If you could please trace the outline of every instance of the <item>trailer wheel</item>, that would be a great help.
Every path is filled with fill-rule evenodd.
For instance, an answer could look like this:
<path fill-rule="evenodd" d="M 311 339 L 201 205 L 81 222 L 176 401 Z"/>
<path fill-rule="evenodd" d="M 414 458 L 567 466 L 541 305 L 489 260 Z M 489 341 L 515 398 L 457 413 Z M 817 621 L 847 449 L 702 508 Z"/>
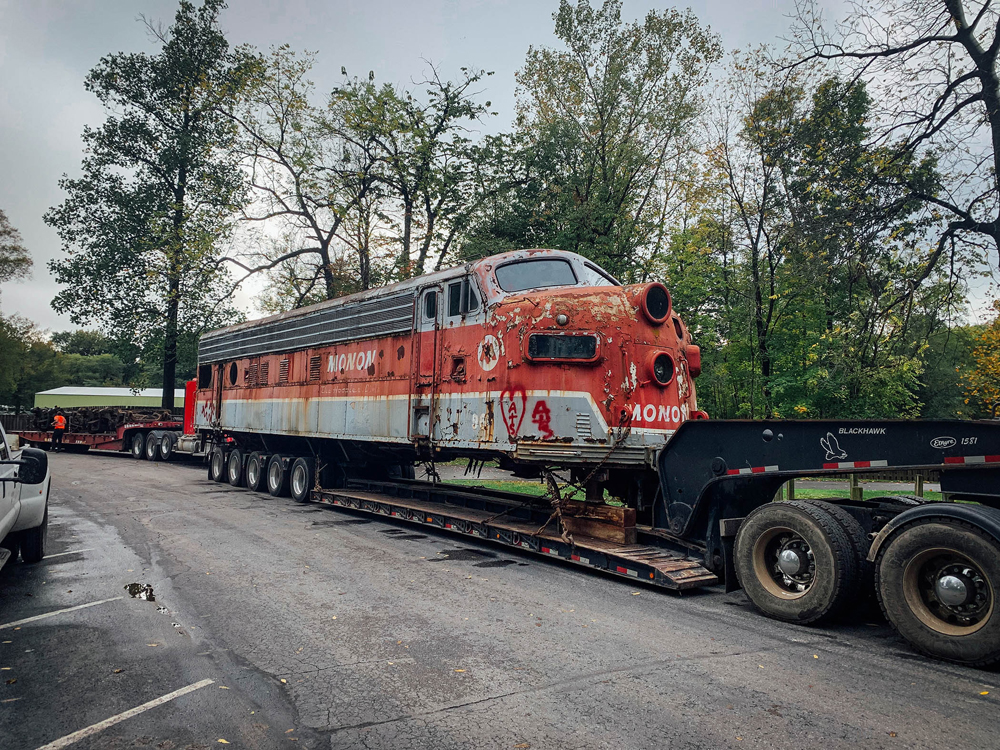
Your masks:
<path fill-rule="evenodd" d="M 284 458 L 280 455 L 276 454 L 271 457 L 268 462 L 266 475 L 268 492 L 275 497 L 282 497 L 288 495 L 289 487 L 289 473 L 284 466 Z"/>
<path fill-rule="evenodd" d="M 1000 542 L 974 526 L 955 519 L 932 518 L 904 527 L 881 548 L 876 563 L 876 591 L 884 614 L 896 630 L 917 650 L 929 656 L 971 666 L 985 666 L 1000 662 L 1000 614 L 997 610 L 997 596 L 1000 591 Z"/>
<path fill-rule="evenodd" d="M 150 461 L 160 461 L 160 449 L 159 445 L 162 438 L 162 432 L 158 431 L 152 431 L 148 433 L 145 442 L 145 458 Z"/>
<path fill-rule="evenodd" d="M 141 431 L 133 434 L 131 438 L 131 453 L 133 458 L 140 459 L 144 458 L 145 454 L 145 445 L 146 435 Z"/>
<path fill-rule="evenodd" d="M 257 492 L 266 489 L 266 474 L 267 470 L 268 456 L 257 451 L 253 451 L 250 455 L 247 461 L 245 474 L 247 487 L 252 491 Z"/>
<path fill-rule="evenodd" d="M 210 454 L 208 474 L 210 480 L 217 482 L 221 482 L 225 480 L 226 476 L 226 455 L 221 447 L 215 447 Z"/>
<path fill-rule="evenodd" d="M 244 453 L 238 448 L 234 448 L 229 454 L 226 465 L 226 479 L 231 486 L 236 487 L 242 487 L 244 475 Z"/>
<path fill-rule="evenodd" d="M 295 459 L 290 471 L 289 484 L 292 498 L 297 502 L 304 503 L 310 501 L 311 497 L 311 490 L 314 483 L 314 464 L 312 459 L 302 457 Z"/>
<path fill-rule="evenodd" d="M 854 593 L 858 582 L 858 565 L 850 539 L 832 515 L 823 508 L 799 501 L 764 504 L 749 514 L 741 525 L 735 541 L 735 564 L 737 575 L 749 598 L 762 613 L 776 619 L 803 624 L 815 622 L 834 615 Z"/>
<path fill-rule="evenodd" d="M 164 432 L 159 444 L 160 458 L 161 460 L 166 461 L 172 457 L 176 443 L 177 437 L 176 433 L 172 432 Z"/>
<path fill-rule="evenodd" d="M 871 545 L 868 535 L 858 520 L 844 508 L 834 503 L 818 499 L 806 499 L 801 502 L 820 508 L 830 514 L 846 534 L 850 542 L 855 558 L 855 566 L 858 572 L 859 599 L 864 598 L 871 603 L 874 592 L 874 566 L 868 562 L 867 557 Z"/>

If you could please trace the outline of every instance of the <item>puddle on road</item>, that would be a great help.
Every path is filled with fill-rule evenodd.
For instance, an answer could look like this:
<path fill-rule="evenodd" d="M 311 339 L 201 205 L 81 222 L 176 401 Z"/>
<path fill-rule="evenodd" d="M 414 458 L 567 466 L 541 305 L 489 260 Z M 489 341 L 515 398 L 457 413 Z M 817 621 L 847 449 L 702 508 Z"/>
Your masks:
<path fill-rule="evenodd" d="M 153 592 L 153 588 L 150 584 L 130 583 L 123 587 L 129 594 L 132 598 L 136 598 L 147 601 L 155 601 L 155 597 Z"/>
<path fill-rule="evenodd" d="M 471 548 L 460 548 L 443 550 L 438 553 L 441 557 L 428 560 L 428 562 L 459 561 L 480 561 L 484 558 L 496 558 L 499 556 L 495 553 Z"/>
<path fill-rule="evenodd" d="M 493 560 L 476 563 L 473 567 L 482 568 L 500 568 L 512 565 L 516 565 L 517 561 L 506 559 L 502 559 L 498 560 Z"/>

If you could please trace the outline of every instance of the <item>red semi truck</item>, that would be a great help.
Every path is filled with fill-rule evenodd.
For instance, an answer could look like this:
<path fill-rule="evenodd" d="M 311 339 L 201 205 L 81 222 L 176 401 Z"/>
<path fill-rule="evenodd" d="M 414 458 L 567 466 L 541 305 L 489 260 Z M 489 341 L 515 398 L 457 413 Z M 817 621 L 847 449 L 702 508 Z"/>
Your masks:
<path fill-rule="evenodd" d="M 66 432 L 62 438 L 63 449 L 82 452 L 92 450 L 115 452 L 130 452 L 136 458 L 155 460 L 167 459 L 176 454 L 199 456 L 204 454 L 203 437 L 195 433 L 194 417 L 196 381 L 188 381 L 185 387 L 184 421 L 137 421 L 122 425 L 113 432 L 102 433 Z M 52 430 L 22 430 L 17 432 L 22 444 L 42 448 L 51 448 L 53 437 Z"/>

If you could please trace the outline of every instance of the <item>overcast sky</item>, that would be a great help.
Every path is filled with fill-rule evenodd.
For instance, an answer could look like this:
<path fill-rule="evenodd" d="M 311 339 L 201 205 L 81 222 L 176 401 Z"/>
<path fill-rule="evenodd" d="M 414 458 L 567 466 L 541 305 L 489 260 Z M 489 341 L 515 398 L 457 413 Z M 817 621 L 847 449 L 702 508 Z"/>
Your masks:
<path fill-rule="evenodd" d="M 156 51 L 139 19 L 140 15 L 170 24 L 177 8 L 174 0 L 0 0 L 0 207 L 20 232 L 36 263 L 30 281 L 2 285 L 0 307 L 4 314 L 20 313 L 47 329 L 60 330 L 73 327 L 67 316 L 57 315 L 49 305 L 58 288 L 47 271 L 47 261 L 61 253 L 57 236 L 42 222 L 42 214 L 64 198 L 56 183 L 62 174 L 77 175 L 82 154 L 80 136 L 85 124 L 95 126 L 103 121 L 102 108 L 83 88 L 84 77 L 103 55 L 121 51 Z M 362 76 L 373 70 L 378 81 L 404 84 L 419 76 L 428 60 L 439 66 L 444 76 L 454 77 L 461 66 L 496 71 L 486 83 L 484 97 L 491 100 L 502 128 L 513 118 L 515 71 L 522 65 L 529 46 L 554 44 L 552 14 L 559 0 L 363 0 L 232 0 L 220 20 L 231 44 L 249 43 L 262 49 L 284 43 L 319 52 L 313 77 L 320 91 L 329 90 L 340 78 L 341 65 Z M 692 8 L 701 20 L 719 34 L 727 50 L 762 43 L 779 43 L 787 28 L 794 0 L 702 0 L 678 5 Z M 641 18 L 652 8 L 670 7 L 670 3 L 625 0 L 623 14 L 628 19 Z M 836 16 L 841 0 L 825 0 Z M 239 301 L 247 308 L 248 294 Z"/>

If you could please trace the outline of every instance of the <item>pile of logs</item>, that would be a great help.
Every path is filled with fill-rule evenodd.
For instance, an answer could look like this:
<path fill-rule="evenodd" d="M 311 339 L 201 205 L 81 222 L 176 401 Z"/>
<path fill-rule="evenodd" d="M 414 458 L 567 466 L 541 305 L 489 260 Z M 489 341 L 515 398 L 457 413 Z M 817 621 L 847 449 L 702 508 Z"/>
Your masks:
<path fill-rule="evenodd" d="M 46 431 L 52 429 L 52 418 L 59 410 L 67 420 L 67 432 L 95 434 L 113 433 L 123 424 L 175 420 L 172 410 L 155 407 L 141 407 L 129 408 L 114 406 L 95 406 L 93 407 L 61 408 L 51 408 L 35 407 L 31 412 L 36 430 Z"/>

